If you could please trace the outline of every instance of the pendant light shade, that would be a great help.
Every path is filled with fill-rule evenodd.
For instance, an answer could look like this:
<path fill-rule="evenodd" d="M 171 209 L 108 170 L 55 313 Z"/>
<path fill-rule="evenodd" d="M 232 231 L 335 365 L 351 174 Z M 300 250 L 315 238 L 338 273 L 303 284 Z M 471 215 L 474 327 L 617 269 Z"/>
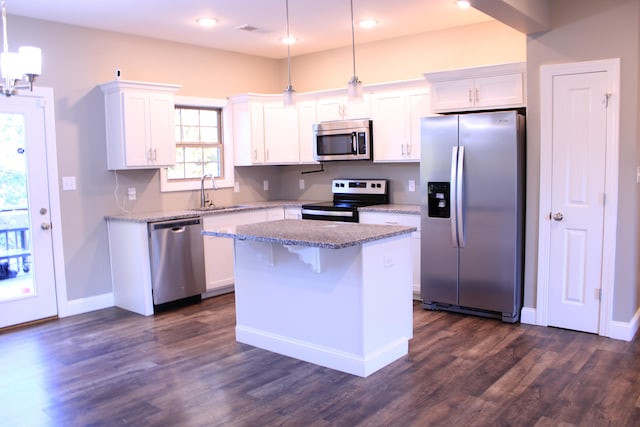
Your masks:
<path fill-rule="evenodd" d="M 33 90 L 33 81 L 41 74 L 42 68 L 41 50 L 36 47 L 26 46 L 20 47 L 18 52 L 10 52 L 8 47 L 7 30 L 7 21 L 5 0 L 1 0 L 0 4 L 2 17 L 3 50 L 0 54 L 0 74 L 2 78 L 0 82 L 0 93 L 8 97 L 14 95 L 18 94 L 17 89 L 28 89 Z"/>
<path fill-rule="evenodd" d="M 291 83 L 291 65 L 290 48 L 291 42 L 289 22 L 289 11 L 288 0 L 285 0 L 286 12 L 286 35 L 288 67 L 288 84 L 287 88 L 283 91 L 283 104 L 285 108 L 295 107 L 296 102 L 296 92 Z"/>
<path fill-rule="evenodd" d="M 363 102 L 363 92 L 362 83 L 357 76 L 356 71 L 355 48 L 355 31 L 353 7 L 353 0 L 350 0 L 351 27 L 352 37 L 352 49 L 353 71 L 353 75 L 351 79 L 348 83 L 348 102 Z"/>

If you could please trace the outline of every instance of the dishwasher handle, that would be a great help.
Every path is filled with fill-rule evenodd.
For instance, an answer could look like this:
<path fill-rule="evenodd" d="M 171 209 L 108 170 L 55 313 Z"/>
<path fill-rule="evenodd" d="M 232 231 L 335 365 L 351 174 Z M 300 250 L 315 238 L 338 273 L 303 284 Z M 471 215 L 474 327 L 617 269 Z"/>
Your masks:
<path fill-rule="evenodd" d="M 201 218 L 193 218 L 195 219 L 178 220 L 174 220 L 159 222 L 149 223 L 149 227 L 150 231 L 153 231 L 165 229 L 170 229 L 175 232 L 180 232 L 184 231 L 185 227 L 195 225 L 201 224 Z"/>

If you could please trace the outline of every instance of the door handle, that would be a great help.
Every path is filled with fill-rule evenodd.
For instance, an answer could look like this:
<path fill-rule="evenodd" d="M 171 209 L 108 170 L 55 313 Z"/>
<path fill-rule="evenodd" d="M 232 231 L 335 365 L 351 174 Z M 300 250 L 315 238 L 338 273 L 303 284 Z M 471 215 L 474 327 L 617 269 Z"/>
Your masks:
<path fill-rule="evenodd" d="M 41 229 L 44 230 L 49 230 L 51 228 L 51 224 L 47 222 L 43 222 L 41 225 Z"/>
<path fill-rule="evenodd" d="M 453 212 L 450 216 L 450 226 L 451 240 L 453 244 L 453 247 L 459 247 L 458 237 L 457 232 L 457 215 L 456 217 L 458 199 L 455 194 L 450 194 L 450 205 Z M 458 147 L 454 146 L 452 149 L 450 172 L 451 193 L 455 193 L 457 184 L 456 181 L 457 177 Z"/>
<path fill-rule="evenodd" d="M 563 220 L 563 214 L 559 212 L 557 213 L 551 215 L 553 216 L 551 216 L 554 221 L 558 221 L 558 222 Z"/>
<path fill-rule="evenodd" d="M 465 154 L 464 146 L 460 146 L 458 152 L 458 159 L 456 183 L 456 205 L 457 227 L 458 243 L 459 247 L 465 247 L 465 240 L 464 227 L 463 212 L 464 178 L 463 174 L 464 168 L 464 152 Z"/>

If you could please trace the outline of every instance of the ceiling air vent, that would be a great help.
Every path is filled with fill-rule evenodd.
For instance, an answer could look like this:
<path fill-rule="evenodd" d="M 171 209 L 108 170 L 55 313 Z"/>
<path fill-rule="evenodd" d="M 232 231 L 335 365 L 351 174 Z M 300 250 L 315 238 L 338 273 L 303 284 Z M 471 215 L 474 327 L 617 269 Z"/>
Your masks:
<path fill-rule="evenodd" d="M 243 24 L 245 25 L 240 25 L 235 27 L 236 30 L 239 30 L 249 32 L 253 32 L 260 33 L 262 34 L 272 32 L 269 30 L 267 30 L 256 27 L 248 24 Z"/>
<path fill-rule="evenodd" d="M 234 28 L 237 30 L 240 30 L 250 32 L 256 31 L 260 28 L 246 24 L 245 25 L 241 25 Z"/>

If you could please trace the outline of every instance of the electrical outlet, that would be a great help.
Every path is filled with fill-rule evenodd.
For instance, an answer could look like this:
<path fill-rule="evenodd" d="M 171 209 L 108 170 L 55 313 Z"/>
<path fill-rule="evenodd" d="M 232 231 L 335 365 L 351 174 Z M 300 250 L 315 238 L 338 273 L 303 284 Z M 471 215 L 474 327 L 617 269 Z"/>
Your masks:
<path fill-rule="evenodd" d="M 268 180 L 264 180 L 263 183 L 263 187 L 264 191 L 268 191 L 269 189 L 269 182 Z"/>
<path fill-rule="evenodd" d="M 637 166 L 637 183 L 639 183 L 640 185 L 640 166 Z"/>
<path fill-rule="evenodd" d="M 300 190 L 304 190 L 305 188 L 305 183 L 304 179 L 299 179 L 299 188 Z"/>
<path fill-rule="evenodd" d="M 234 185 L 234 192 L 237 193 L 240 191 L 240 187 L 239 182 L 235 182 Z"/>
<path fill-rule="evenodd" d="M 137 196 L 135 187 L 129 187 L 128 190 L 128 200 L 136 200 Z"/>
<path fill-rule="evenodd" d="M 415 192 L 416 190 L 415 184 L 415 180 L 409 180 L 408 183 L 408 191 L 411 192 Z"/>

